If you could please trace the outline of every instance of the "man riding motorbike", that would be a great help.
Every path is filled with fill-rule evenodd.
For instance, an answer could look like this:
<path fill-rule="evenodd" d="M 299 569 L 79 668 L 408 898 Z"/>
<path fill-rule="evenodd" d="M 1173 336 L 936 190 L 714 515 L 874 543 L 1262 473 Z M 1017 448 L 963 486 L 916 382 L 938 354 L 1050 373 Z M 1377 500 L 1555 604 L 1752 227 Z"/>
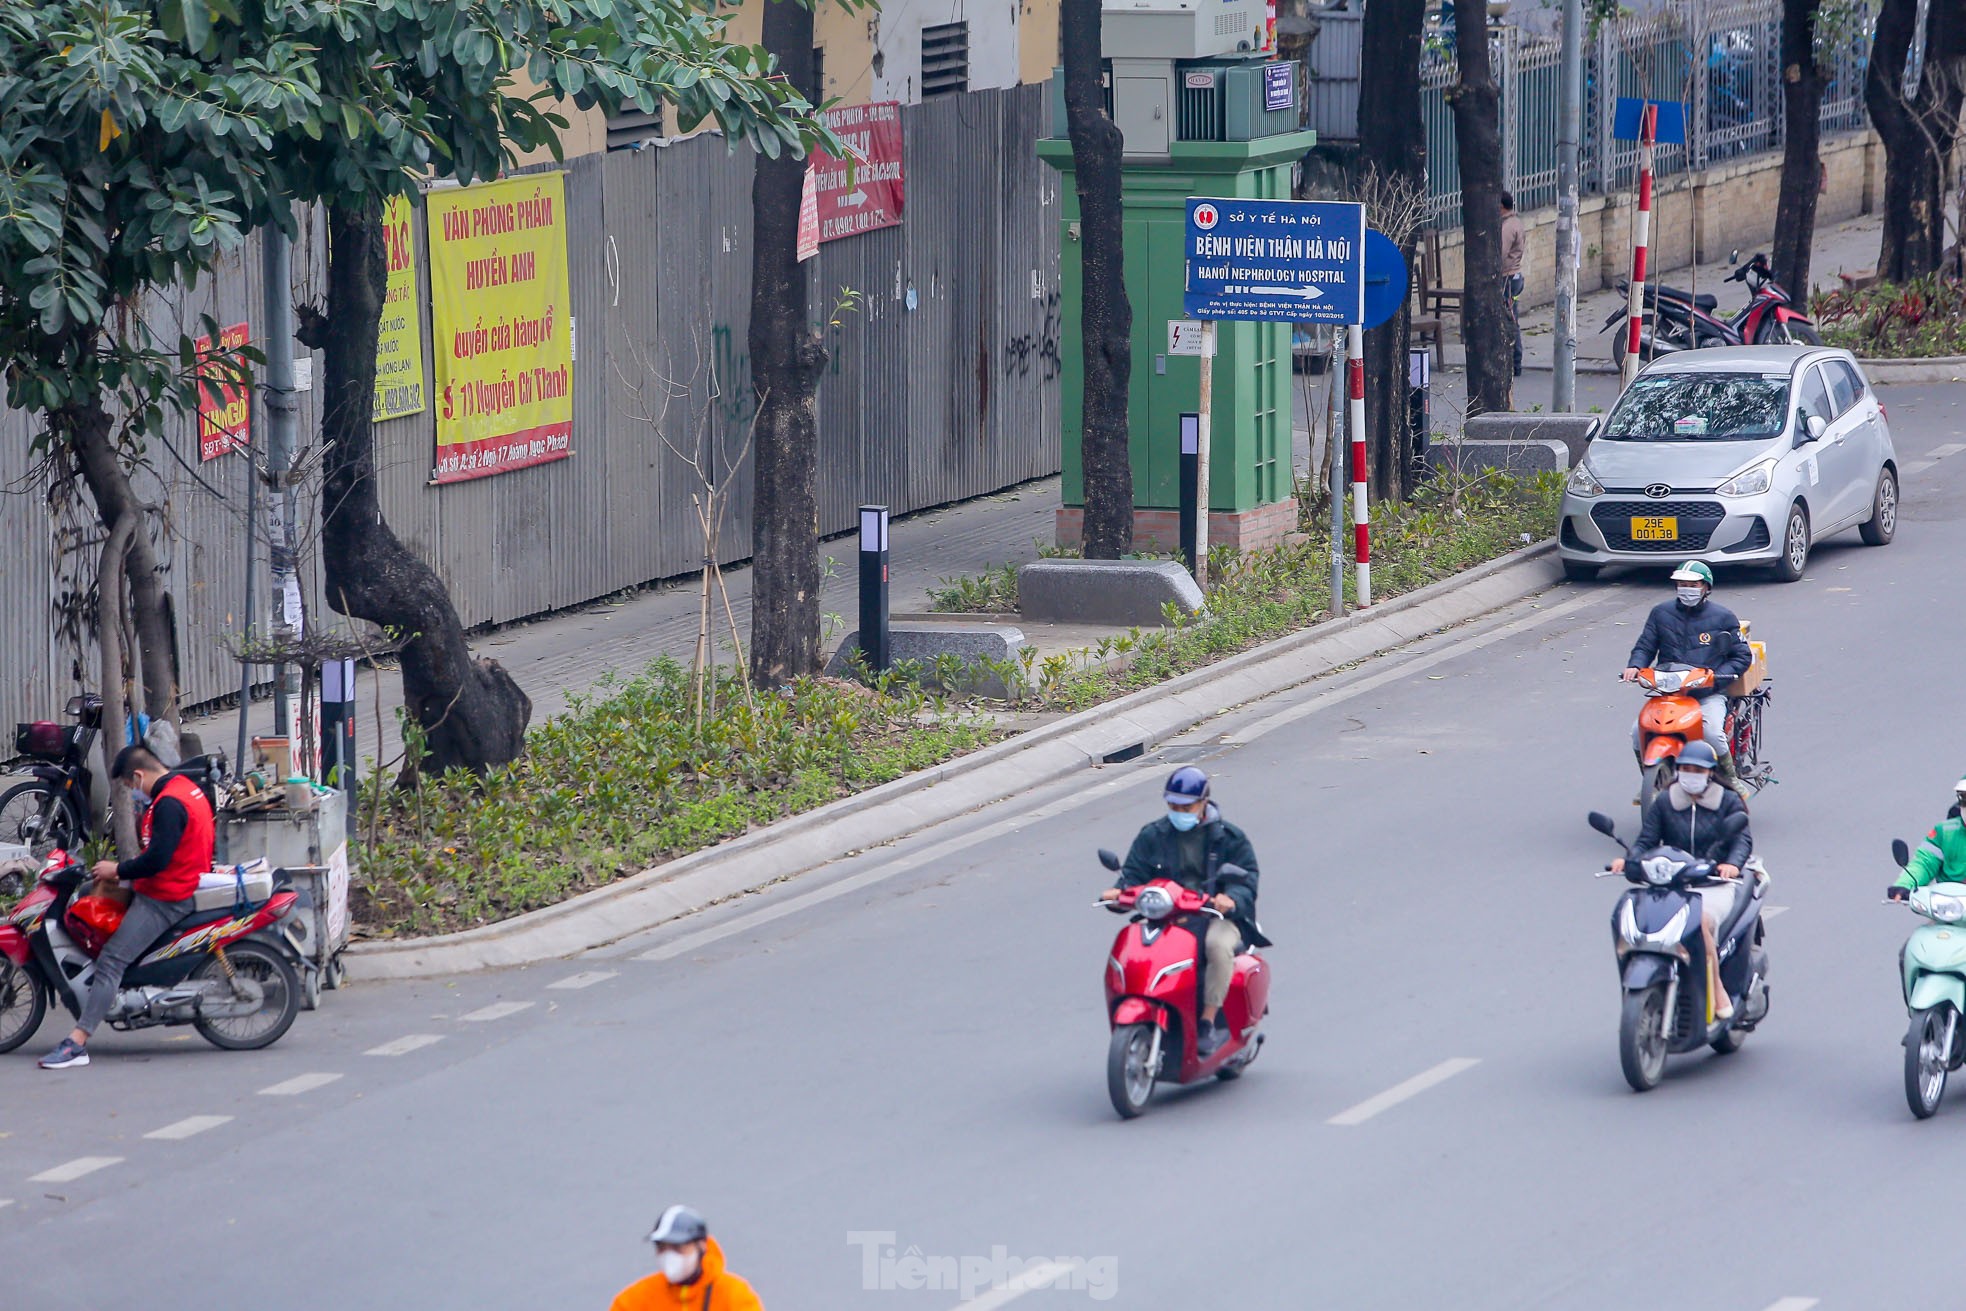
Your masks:
<path fill-rule="evenodd" d="M 1210 919 L 1202 933 L 1202 1004 L 1198 1017 L 1197 1052 L 1204 1058 L 1219 1049 L 1228 1036 L 1219 1014 L 1232 980 L 1235 958 L 1245 938 L 1258 946 L 1268 945 L 1254 921 L 1258 871 L 1254 849 L 1241 829 L 1223 819 L 1219 808 L 1210 799 L 1209 777 L 1197 767 L 1177 768 L 1163 788 L 1167 814 L 1141 828 L 1124 862 L 1118 885 L 1101 893 L 1101 900 L 1116 900 L 1122 889 L 1165 878 L 1209 897 L 1209 905 L 1223 917 Z M 1225 866 L 1237 866 L 1240 873 L 1223 875 Z"/>
<path fill-rule="evenodd" d="M 1752 837 L 1745 826 L 1733 837 L 1723 837 L 1723 821 L 1735 813 L 1745 813 L 1746 807 L 1734 792 L 1712 785 L 1716 755 L 1705 741 L 1688 743 L 1678 758 L 1676 782 L 1655 797 L 1643 815 L 1640 832 L 1631 849 L 1640 856 L 1659 847 L 1673 847 L 1690 853 L 1695 859 L 1716 861 L 1719 877 L 1734 880 L 1752 852 Z M 1717 1020 L 1732 1017 L 1733 1004 L 1719 984 L 1715 920 L 1700 897 L 1708 988 Z M 1619 857 L 1610 868 L 1623 873 L 1625 861 Z"/>
<path fill-rule="evenodd" d="M 762 1311 L 761 1301 L 749 1283 L 728 1271 L 722 1249 L 709 1233 L 703 1217 L 687 1205 L 672 1205 L 663 1212 L 646 1238 L 655 1248 L 659 1270 L 622 1290 L 611 1304 L 611 1311 L 708 1311 Z"/>
<path fill-rule="evenodd" d="M 1912 854 L 1909 864 L 1887 891 L 1887 897 L 1894 900 L 1907 900 L 1912 889 L 1939 881 L 1966 882 L 1966 820 L 1960 817 L 1966 810 L 1966 778 L 1962 778 L 1955 786 L 1956 803 L 1948 818 L 1936 825 Z"/>
<path fill-rule="evenodd" d="M 1742 675 L 1752 663 L 1753 649 L 1740 638 L 1740 623 L 1734 613 L 1710 599 L 1714 577 L 1708 564 L 1694 559 L 1681 564 L 1671 575 L 1677 596 L 1652 608 L 1621 677 L 1628 682 L 1635 681 L 1642 667 L 1673 671 L 1703 668 L 1712 670 L 1713 686 L 1698 697 L 1702 712 L 1702 735 L 1718 759 L 1718 779 L 1745 801 L 1752 793 L 1738 775 L 1726 735 L 1727 699 L 1721 689 Z M 1633 730 L 1634 752 L 1638 750 L 1640 732 L 1635 722 Z"/>
<path fill-rule="evenodd" d="M 169 773 L 156 755 L 143 746 L 126 746 L 115 759 L 111 774 L 152 799 L 140 822 L 141 854 L 127 861 L 99 861 L 92 867 L 95 893 L 114 895 L 125 886 L 131 895 L 121 924 L 100 951 L 75 1029 L 38 1064 L 44 1069 L 63 1069 L 90 1064 L 86 1043 L 105 1018 L 117 996 L 123 976 L 138 957 L 191 912 L 200 877 L 214 868 L 215 824 L 213 808 L 198 784 L 187 775 Z"/>

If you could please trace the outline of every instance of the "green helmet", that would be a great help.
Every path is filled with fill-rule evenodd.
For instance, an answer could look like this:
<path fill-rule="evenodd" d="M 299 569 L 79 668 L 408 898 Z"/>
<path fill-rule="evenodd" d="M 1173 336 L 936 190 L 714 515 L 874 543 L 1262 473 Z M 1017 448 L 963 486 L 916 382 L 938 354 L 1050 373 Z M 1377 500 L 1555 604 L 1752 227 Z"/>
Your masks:
<path fill-rule="evenodd" d="M 1711 590 L 1714 580 L 1710 567 L 1701 560 L 1689 560 L 1679 565 L 1670 576 L 1674 582 L 1701 582 Z"/>

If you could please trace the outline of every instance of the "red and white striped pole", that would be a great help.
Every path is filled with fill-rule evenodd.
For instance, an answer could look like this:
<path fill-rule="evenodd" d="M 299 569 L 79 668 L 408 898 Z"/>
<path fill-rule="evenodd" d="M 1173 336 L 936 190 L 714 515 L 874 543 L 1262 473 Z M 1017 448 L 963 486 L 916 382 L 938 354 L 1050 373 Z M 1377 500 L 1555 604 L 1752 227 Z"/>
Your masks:
<path fill-rule="evenodd" d="M 1633 266 L 1629 290 L 1627 347 L 1622 368 L 1622 385 L 1629 388 L 1640 366 L 1644 297 L 1653 191 L 1653 169 L 1657 106 L 1647 101 L 1640 117 L 1638 200 L 1634 223 Z"/>
<path fill-rule="evenodd" d="M 1348 381 L 1348 424 L 1351 430 L 1352 482 L 1356 572 L 1356 603 L 1361 610 L 1371 605 L 1369 511 L 1367 499 L 1367 478 L 1363 333 L 1362 326 L 1354 324 L 1347 327 Z"/>

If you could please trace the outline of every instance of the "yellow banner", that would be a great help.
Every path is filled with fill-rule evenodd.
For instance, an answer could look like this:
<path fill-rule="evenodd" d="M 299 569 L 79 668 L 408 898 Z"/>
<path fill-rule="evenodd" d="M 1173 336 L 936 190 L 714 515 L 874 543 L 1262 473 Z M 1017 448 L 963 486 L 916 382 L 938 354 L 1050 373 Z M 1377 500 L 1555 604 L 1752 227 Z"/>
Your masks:
<path fill-rule="evenodd" d="M 408 197 L 393 196 L 386 205 L 384 221 L 388 258 L 387 290 L 380 323 L 372 418 L 378 422 L 421 412 L 427 408 L 413 230 L 414 204 Z"/>
<path fill-rule="evenodd" d="M 439 397 L 435 481 L 446 482 L 487 476 L 571 455 L 572 346 L 563 173 L 544 173 L 427 194 L 436 384 Z"/>

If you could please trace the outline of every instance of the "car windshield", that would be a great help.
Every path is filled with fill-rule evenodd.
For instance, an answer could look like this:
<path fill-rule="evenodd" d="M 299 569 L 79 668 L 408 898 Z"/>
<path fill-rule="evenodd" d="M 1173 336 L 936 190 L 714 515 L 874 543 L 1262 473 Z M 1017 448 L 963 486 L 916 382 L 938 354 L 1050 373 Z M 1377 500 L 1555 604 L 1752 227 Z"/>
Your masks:
<path fill-rule="evenodd" d="M 1658 374 L 1637 379 L 1611 412 L 1601 436 L 1618 441 L 1735 441 L 1764 439 L 1778 434 L 1785 427 L 1790 379 L 1784 374 L 1729 374 L 1700 372 Z"/>

